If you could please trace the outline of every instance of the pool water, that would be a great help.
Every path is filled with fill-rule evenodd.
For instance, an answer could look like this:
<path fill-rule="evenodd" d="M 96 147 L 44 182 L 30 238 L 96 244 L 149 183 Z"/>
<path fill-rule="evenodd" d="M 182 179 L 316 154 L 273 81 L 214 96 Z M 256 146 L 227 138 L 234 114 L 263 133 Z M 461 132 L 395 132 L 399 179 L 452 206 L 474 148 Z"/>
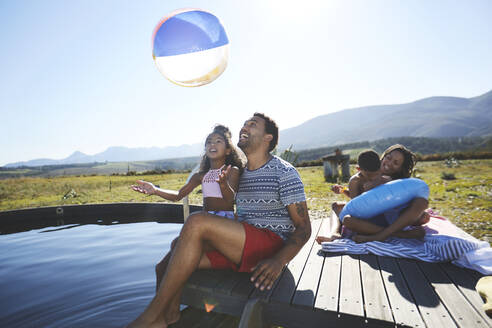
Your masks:
<path fill-rule="evenodd" d="M 54 227 L 0 236 L 0 327 L 22 327 L 50 328 L 61 327 L 123 327 L 140 314 L 154 295 L 155 287 L 154 265 L 169 251 L 171 241 L 178 235 L 181 228 L 181 224 L 161 224 L 153 222 L 108 225 L 85 225 Z"/>

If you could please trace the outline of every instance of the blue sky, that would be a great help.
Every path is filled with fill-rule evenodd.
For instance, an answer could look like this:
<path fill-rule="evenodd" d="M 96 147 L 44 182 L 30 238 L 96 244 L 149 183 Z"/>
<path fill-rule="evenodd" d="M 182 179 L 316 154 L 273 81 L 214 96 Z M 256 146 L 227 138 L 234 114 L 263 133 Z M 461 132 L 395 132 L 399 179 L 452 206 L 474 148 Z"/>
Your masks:
<path fill-rule="evenodd" d="M 158 1 L 85 0 L 57 1 L 0 0 L 0 87 L 2 91 L 0 99 L 0 165 L 37 158 L 63 158 L 78 150 L 88 154 L 98 153 L 110 146 L 142 147 L 179 145 L 201 142 L 216 122 L 230 126 L 236 140 L 240 125 L 255 111 L 262 111 L 276 119 L 282 129 L 295 126 L 316 116 L 349 108 L 371 105 L 404 103 L 431 96 L 475 97 L 492 89 L 492 1 L 484 0 L 457 1 L 321 0 L 290 1 L 286 0 Z M 173 10 L 186 7 L 201 8 L 214 13 L 222 22 L 230 40 L 230 58 L 226 71 L 213 83 L 197 88 L 185 88 L 172 84 L 159 73 L 152 59 L 152 32 L 159 20 Z"/>

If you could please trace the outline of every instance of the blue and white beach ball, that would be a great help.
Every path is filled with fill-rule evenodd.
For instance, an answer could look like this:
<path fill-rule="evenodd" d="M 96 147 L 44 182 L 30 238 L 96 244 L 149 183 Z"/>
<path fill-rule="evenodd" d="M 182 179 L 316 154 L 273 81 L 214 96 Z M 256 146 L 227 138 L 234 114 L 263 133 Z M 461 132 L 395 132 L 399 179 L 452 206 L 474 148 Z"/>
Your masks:
<path fill-rule="evenodd" d="M 229 50 L 229 42 L 224 29 L 218 18 L 211 13 L 198 9 L 181 9 L 174 12 L 162 19 L 156 27 L 153 36 L 153 57 L 159 71 L 172 82 L 182 86 L 194 87 L 208 84 L 220 76 L 227 66 Z"/>

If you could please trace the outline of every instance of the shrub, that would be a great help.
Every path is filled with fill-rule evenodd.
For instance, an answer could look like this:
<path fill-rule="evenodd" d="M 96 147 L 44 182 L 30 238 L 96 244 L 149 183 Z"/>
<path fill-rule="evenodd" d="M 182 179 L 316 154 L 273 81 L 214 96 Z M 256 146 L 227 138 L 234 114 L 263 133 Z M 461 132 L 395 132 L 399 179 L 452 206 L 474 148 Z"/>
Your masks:
<path fill-rule="evenodd" d="M 455 180 L 456 178 L 454 174 L 452 173 L 442 172 L 441 175 L 441 179 L 446 180 Z"/>

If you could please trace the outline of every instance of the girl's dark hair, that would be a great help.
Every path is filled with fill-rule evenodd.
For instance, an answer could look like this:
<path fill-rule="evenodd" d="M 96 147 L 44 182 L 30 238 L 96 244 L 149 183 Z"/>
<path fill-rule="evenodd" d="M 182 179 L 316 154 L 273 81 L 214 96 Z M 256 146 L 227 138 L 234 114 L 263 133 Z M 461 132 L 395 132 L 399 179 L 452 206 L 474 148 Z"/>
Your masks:
<path fill-rule="evenodd" d="M 410 150 L 404 146 L 400 144 L 395 144 L 386 149 L 382 155 L 380 160 L 384 159 L 385 156 L 394 151 L 398 151 L 404 156 L 404 160 L 400 171 L 393 174 L 390 178 L 395 179 L 408 178 L 411 176 L 414 167 L 416 163 L 416 155 Z"/>
<path fill-rule="evenodd" d="M 229 165 L 238 167 L 241 175 L 245 166 L 237 149 L 233 144 L 231 139 L 232 137 L 229 128 L 223 125 L 217 124 L 214 128 L 212 132 L 206 137 L 205 145 L 212 134 L 217 134 L 221 136 L 225 140 L 226 148 L 231 150 L 230 154 L 226 155 L 225 164 L 227 166 Z M 204 154 L 201 160 L 199 173 L 205 173 L 209 170 L 211 166 L 209 158 Z"/>

